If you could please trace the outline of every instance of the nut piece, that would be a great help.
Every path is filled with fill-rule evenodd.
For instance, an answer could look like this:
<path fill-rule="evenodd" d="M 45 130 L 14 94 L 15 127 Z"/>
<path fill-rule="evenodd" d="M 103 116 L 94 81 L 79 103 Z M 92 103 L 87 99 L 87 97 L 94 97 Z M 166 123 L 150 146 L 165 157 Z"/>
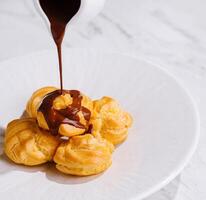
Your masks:
<path fill-rule="evenodd" d="M 31 166 L 41 164 L 52 160 L 54 154 L 59 144 L 59 140 L 46 131 L 41 130 L 39 129 L 35 119 L 31 118 L 27 118 L 23 119 L 18 119 L 13 121 L 8 124 L 5 135 L 4 148 L 5 153 L 10 159 L 16 163 L 20 164 L 29 165 Z"/>
<path fill-rule="evenodd" d="M 67 174 L 82 176 L 97 174 L 107 169 L 111 165 L 112 161 L 112 152 L 114 148 L 112 144 L 105 140 L 101 138 L 96 138 L 90 134 L 81 135 L 72 137 L 69 141 L 62 143 L 57 149 L 56 153 L 53 160 L 57 163 L 56 168 L 60 171 Z"/>
<path fill-rule="evenodd" d="M 93 104 L 93 115 L 90 123 L 94 124 L 93 125 L 94 129 L 95 132 L 99 132 L 101 136 L 109 141 L 115 145 L 116 145 L 123 142 L 127 137 L 128 133 L 128 129 L 132 124 L 132 118 L 129 113 L 123 111 L 120 107 L 117 101 L 109 97 L 103 97 L 102 99 L 94 101 Z"/>

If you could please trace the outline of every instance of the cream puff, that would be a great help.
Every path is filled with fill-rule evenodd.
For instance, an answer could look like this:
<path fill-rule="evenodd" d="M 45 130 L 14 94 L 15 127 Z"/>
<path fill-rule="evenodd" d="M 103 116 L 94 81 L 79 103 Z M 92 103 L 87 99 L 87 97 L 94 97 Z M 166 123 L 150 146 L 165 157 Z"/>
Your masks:
<path fill-rule="evenodd" d="M 56 164 L 56 168 L 60 171 L 66 174 L 81 176 L 86 176 L 90 175 L 97 174 L 104 171 L 111 165 L 112 161 L 112 153 L 114 148 L 112 144 L 106 140 L 101 138 L 95 137 L 91 134 L 86 134 L 84 135 L 74 136 L 66 142 L 63 142 L 57 149 L 56 153 L 54 157 L 54 161 Z"/>
<path fill-rule="evenodd" d="M 51 135 L 50 133 L 39 128 L 37 124 L 35 119 L 31 118 L 26 118 L 24 119 L 20 119 L 14 120 L 8 124 L 5 134 L 4 145 L 4 150 L 7 156 L 14 162 L 18 164 L 22 164 L 32 166 L 41 164 L 52 160 L 53 157 L 59 144 L 59 139 Z"/>
<path fill-rule="evenodd" d="M 120 106 L 117 101 L 109 97 L 104 97 L 99 100 L 94 101 L 93 104 L 93 113 L 90 124 L 93 124 L 95 131 L 100 133 L 102 137 L 106 139 L 115 145 L 122 143 L 127 137 L 128 133 L 128 128 L 131 127 L 132 123 L 132 118 L 130 114 L 122 110 Z"/>

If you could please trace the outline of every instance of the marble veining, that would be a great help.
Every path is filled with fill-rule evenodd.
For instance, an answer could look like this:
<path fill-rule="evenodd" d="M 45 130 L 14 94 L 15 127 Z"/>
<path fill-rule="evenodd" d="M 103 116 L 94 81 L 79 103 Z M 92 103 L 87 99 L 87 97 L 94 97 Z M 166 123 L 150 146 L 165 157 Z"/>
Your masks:
<path fill-rule="evenodd" d="M 99 16 L 108 22 L 112 24 L 115 28 L 119 30 L 120 33 L 128 39 L 131 39 L 133 37 L 132 34 L 131 34 L 119 23 L 114 21 L 113 19 L 106 15 L 102 13 L 99 15 Z"/>
<path fill-rule="evenodd" d="M 198 41 L 197 37 L 196 37 L 192 35 L 186 30 L 178 26 L 174 23 L 168 19 L 167 15 L 162 11 L 156 10 L 155 10 L 150 14 L 159 20 L 163 23 L 168 26 L 172 29 L 180 34 L 184 37 L 188 39 L 189 41 L 197 43 L 196 42 L 200 43 L 199 42 L 199 39 Z"/>

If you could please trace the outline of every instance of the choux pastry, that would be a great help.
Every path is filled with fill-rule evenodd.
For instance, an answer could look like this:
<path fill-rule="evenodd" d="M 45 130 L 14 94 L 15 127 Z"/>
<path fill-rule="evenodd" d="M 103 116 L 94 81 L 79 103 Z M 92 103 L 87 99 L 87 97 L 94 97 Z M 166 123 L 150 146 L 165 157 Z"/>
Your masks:
<path fill-rule="evenodd" d="M 59 144 L 59 140 L 48 132 L 40 129 L 37 124 L 35 119 L 31 118 L 27 118 L 21 119 L 14 120 L 8 124 L 5 134 L 4 145 L 4 150 L 6 154 L 10 159 L 16 163 L 21 164 L 32 166 L 41 164 L 52 160 L 54 154 Z"/>
<path fill-rule="evenodd" d="M 131 127 L 132 123 L 132 118 L 130 114 L 122 110 L 119 105 L 118 102 L 113 99 L 109 97 L 104 97 L 99 100 L 94 101 L 93 104 L 93 115 L 91 121 L 91 122 L 96 129 L 95 131 L 99 131 L 102 137 L 106 139 L 115 145 L 116 145 L 123 142 L 127 137 L 128 133 L 128 128 Z"/>
<path fill-rule="evenodd" d="M 112 153 L 114 148 L 112 144 L 106 140 L 101 138 L 96 138 L 91 134 L 86 134 L 84 135 L 76 136 L 72 137 L 69 141 L 62 143 L 57 149 L 56 153 L 54 157 L 54 161 L 56 164 L 56 168 L 60 171 L 67 174 L 82 176 L 97 174 L 107 169 L 111 165 L 112 161 Z"/>

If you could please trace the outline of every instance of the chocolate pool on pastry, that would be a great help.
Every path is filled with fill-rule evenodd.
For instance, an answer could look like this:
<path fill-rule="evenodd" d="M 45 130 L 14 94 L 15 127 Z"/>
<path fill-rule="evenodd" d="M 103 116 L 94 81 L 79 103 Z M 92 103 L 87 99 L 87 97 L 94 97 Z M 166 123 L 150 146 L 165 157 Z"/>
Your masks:
<path fill-rule="evenodd" d="M 54 135 L 60 134 L 61 135 L 71 137 L 71 136 L 83 134 L 88 128 L 90 118 L 93 106 L 92 102 L 89 97 L 86 96 L 76 90 L 53 90 L 53 88 L 49 87 L 47 88 L 43 88 L 33 94 L 29 101 L 27 105 L 27 109 L 28 111 L 32 110 L 36 115 L 37 120 L 40 127 L 46 130 L 48 130 Z M 40 92 L 42 89 L 44 92 Z M 46 90 L 49 92 L 45 92 Z"/>

